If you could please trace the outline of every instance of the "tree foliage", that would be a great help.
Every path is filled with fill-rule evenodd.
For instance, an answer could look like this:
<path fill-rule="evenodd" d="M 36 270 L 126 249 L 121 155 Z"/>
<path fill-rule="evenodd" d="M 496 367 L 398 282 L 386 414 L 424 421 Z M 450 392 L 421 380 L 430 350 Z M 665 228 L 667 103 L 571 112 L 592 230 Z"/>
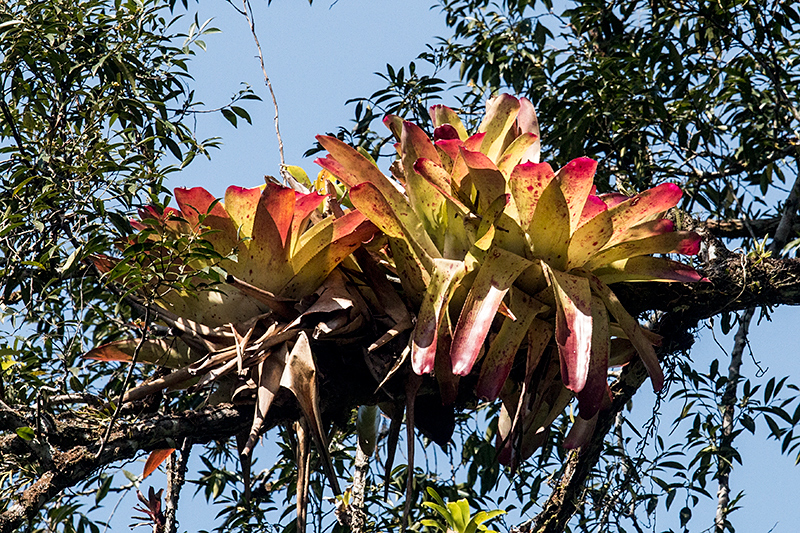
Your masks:
<path fill-rule="evenodd" d="M 231 188 L 221 204 L 199 189 L 177 190 L 175 211 L 161 182 L 218 143 L 194 137 L 191 57 L 211 26 L 174 16 L 175 2 L 90 0 L 63 2 L 20 0 L 0 6 L 0 135 L 2 312 L 6 320 L 0 358 L 0 530 L 100 531 L 96 510 L 112 492 L 134 491 L 143 476 L 114 474 L 121 461 L 148 454 L 150 471 L 164 461 L 168 486 L 139 495 L 138 518 L 159 531 L 175 531 L 178 495 L 187 482 L 221 507 L 219 531 L 304 527 L 331 510 L 328 494 L 337 494 L 336 515 L 323 520 L 337 530 L 387 530 L 402 527 L 481 531 L 498 506 L 513 512 L 505 525 L 533 531 L 644 529 L 664 504 L 686 529 L 700 498 L 718 498 L 717 531 L 733 530 L 729 515 L 740 503 L 727 481 L 738 458 L 734 439 L 745 429 L 780 440 L 782 453 L 797 454 L 798 389 L 783 375 L 755 385 L 738 369 L 753 309 L 800 303 L 797 261 L 780 257 L 794 252 L 798 201 L 798 13 L 790 2 L 593 1 L 565 4 L 511 0 L 439 0 L 451 33 L 404 67 L 386 65 L 385 88 L 355 103 L 355 121 L 310 151 L 329 150 L 317 181 L 291 166 L 297 192 L 273 182 L 256 189 Z M 589 219 L 569 202 L 619 190 L 629 196 L 676 182 L 685 193 L 672 217 L 684 240 L 704 243 L 693 265 L 710 283 L 613 284 L 613 305 L 607 290 L 542 251 L 545 220 L 517 232 L 530 249 L 514 244 L 514 210 L 524 191 L 491 196 L 501 157 L 516 136 L 536 134 L 544 158 L 566 168 L 541 195 L 572 223 Z M 597 325 L 623 306 L 665 340 L 654 350 L 664 367 L 671 401 L 686 405 L 673 426 L 684 439 L 671 442 L 649 425 L 643 432 L 633 427 L 624 409 L 657 365 L 634 356 L 622 370 L 588 379 L 605 399 L 580 397 L 584 377 L 566 362 L 569 331 L 577 329 L 572 301 L 602 295 L 591 307 Z M 551 287 L 542 319 L 555 323 L 552 363 L 535 380 L 555 383 L 543 432 L 510 431 L 509 405 L 525 395 L 510 389 L 529 383 L 525 349 L 498 356 L 523 312 L 540 281 Z M 482 116 L 488 96 L 509 91 L 535 103 L 538 132 L 509 122 L 493 148 L 466 134 L 493 128 Z M 479 346 L 488 332 L 485 351 L 511 374 L 501 402 L 480 403 L 487 382 L 480 365 L 447 368 L 446 356 L 471 359 L 445 341 Z M 732 360 L 698 367 L 690 352 L 698 323 L 711 319 L 738 334 Z M 491 287 L 474 266 L 487 264 L 484 235 L 503 259 L 484 269 L 511 289 L 493 304 L 486 328 L 461 324 L 460 308 L 479 310 Z M 279 449 L 272 466 L 252 476 L 249 453 L 257 437 L 269 429 Z M 586 157 L 601 161 L 592 177 L 597 190 L 576 194 L 567 162 Z M 506 470 L 497 463 L 504 445 L 517 440 L 536 454 Z M 237 101 L 256 97 L 246 89 L 219 110 L 234 125 L 250 117 Z M 526 282 L 511 265 L 544 260 L 542 279 Z M 592 431 L 560 401 L 562 388 L 568 403 L 574 391 Z M 562 446 L 574 419 L 584 430 L 572 452 Z M 395 155 L 394 140 L 400 153 L 389 180 L 373 165 Z M 450 98 L 463 122 L 430 105 Z M 201 449 L 199 473 L 186 473 L 192 447 Z M 443 224 L 433 204 L 454 215 L 457 226 Z M 432 460 L 450 462 L 451 472 L 427 468 Z M 398 442 L 409 444 L 405 459 L 393 458 Z M 363 249 L 358 246 L 379 230 L 384 232 Z M 427 136 L 449 147 L 435 152 Z M 729 252 L 727 239 L 745 251 Z"/>

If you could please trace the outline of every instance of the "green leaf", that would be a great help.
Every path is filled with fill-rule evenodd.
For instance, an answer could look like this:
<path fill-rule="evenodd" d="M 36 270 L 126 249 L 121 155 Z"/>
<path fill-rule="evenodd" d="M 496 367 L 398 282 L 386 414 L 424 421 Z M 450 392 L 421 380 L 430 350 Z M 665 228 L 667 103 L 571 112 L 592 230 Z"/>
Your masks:
<path fill-rule="evenodd" d="M 304 169 L 298 166 L 290 165 L 284 165 L 284 168 L 288 171 L 291 176 L 297 180 L 297 181 L 310 189 L 313 187 L 310 179 L 308 175 Z"/>
<path fill-rule="evenodd" d="M 681 527 L 685 527 L 688 523 L 692 516 L 692 512 L 690 508 L 686 507 L 685 507 L 681 509 L 680 514 L 680 519 Z"/>
<path fill-rule="evenodd" d="M 221 113 L 226 120 L 230 123 L 236 128 L 237 126 L 237 117 L 234 112 L 227 108 L 221 109 Z"/>
<path fill-rule="evenodd" d="M 22 439 L 28 441 L 32 441 L 35 437 L 35 431 L 30 427 L 20 427 L 15 430 L 16 434 Z"/>

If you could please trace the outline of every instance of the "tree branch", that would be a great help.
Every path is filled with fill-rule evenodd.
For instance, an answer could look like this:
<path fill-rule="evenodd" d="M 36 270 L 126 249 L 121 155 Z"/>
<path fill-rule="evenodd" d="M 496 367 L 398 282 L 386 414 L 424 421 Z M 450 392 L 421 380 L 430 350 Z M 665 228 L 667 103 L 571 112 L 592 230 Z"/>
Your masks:
<path fill-rule="evenodd" d="M 704 222 L 704 225 L 707 230 L 718 237 L 729 239 L 744 238 L 748 238 L 752 237 L 751 230 L 756 237 L 763 237 L 773 235 L 777 229 L 782 217 L 770 217 L 772 218 L 754 219 L 737 219 L 723 220 L 709 219 Z M 795 223 L 788 227 L 790 235 L 800 233 L 800 224 Z"/>
<path fill-rule="evenodd" d="M 52 445 L 53 465 L 22 493 L 16 502 L 0 515 L 0 533 L 10 533 L 17 530 L 24 522 L 34 517 L 46 502 L 58 495 L 64 489 L 76 485 L 90 476 L 98 469 L 121 460 L 133 458 L 138 452 L 171 447 L 176 447 L 176 442 L 187 437 L 201 443 L 228 437 L 233 432 L 249 427 L 253 415 L 249 410 L 227 405 L 221 405 L 216 407 L 170 415 L 159 415 L 126 426 L 111 435 L 99 457 L 94 452 L 98 444 L 96 428 L 76 421 L 58 420 L 55 434 L 50 436 L 51 442 L 64 441 L 71 444 L 64 453 Z M 19 445 L 22 438 L 12 437 L 13 444 Z M 6 413 L 0 412 L 0 417 Z"/>

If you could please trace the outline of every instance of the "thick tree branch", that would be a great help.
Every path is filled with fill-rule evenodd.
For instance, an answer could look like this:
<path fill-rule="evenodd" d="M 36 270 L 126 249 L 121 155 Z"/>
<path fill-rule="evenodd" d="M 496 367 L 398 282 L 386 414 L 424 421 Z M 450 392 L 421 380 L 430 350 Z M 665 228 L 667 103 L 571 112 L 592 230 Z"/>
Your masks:
<path fill-rule="evenodd" d="M 705 228 L 711 233 L 721 238 L 732 239 L 752 237 L 751 232 L 758 238 L 762 238 L 766 236 L 770 236 L 774 234 L 781 220 L 780 216 L 771 218 L 755 219 L 737 219 L 723 220 L 709 219 L 704 222 Z M 800 233 L 800 224 L 795 223 L 790 226 L 789 231 L 790 234 L 796 234 Z"/>
<path fill-rule="evenodd" d="M 90 476 L 98 469 L 124 459 L 133 458 L 138 452 L 171 447 L 175 447 L 179 439 L 190 438 L 195 442 L 206 442 L 216 439 L 226 438 L 233 432 L 249 427 L 253 415 L 249 410 L 227 405 L 221 405 L 217 407 L 171 415 L 156 416 L 125 426 L 112 433 L 99 457 L 94 454 L 99 440 L 95 428 L 76 421 L 59 421 L 50 441 L 65 439 L 73 444 L 63 452 L 54 445 L 49 446 L 53 459 L 52 468 L 45 471 L 40 478 L 26 489 L 18 500 L 0 515 L 0 533 L 11 533 L 36 514 L 44 504 L 65 489 L 76 485 Z M 12 437 L 17 447 L 26 447 L 19 437 Z M 6 446 L 10 448 L 15 444 L 10 442 Z"/>

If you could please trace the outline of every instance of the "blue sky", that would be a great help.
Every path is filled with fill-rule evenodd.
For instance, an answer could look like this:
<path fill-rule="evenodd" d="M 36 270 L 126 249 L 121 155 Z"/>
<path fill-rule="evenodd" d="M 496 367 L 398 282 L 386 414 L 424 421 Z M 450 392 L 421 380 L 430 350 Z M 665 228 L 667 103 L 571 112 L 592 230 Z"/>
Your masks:
<path fill-rule="evenodd" d="M 304 160 L 301 155 L 312 145 L 314 136 L 348 123 L 353 114 L 352 106 L 343 105 L 348 98 L 367 96 L 383 85 L 374 72 L 384 70 L 384 64 L 405 65 L 446 30 L 441 12 L 430 9 L 431 0 L 340 0 L 331 6 L 330 1 L 318 0 L 310 7 L 305 0 L 275 0 L 268 8 L 265 0 L 253 1 L 257 29 L 280 110 L 280 126 L 288 164 L 301 165 L 313 176 L 318 170 L 311 160 Z M 198 136 L 221 135 L 224 144 L 220 150 L 213 150 L 211 162 L 199 159 L 169 180 L 168 187 L 202 185 L 219 197 L 228 185 L 254 186 L 263 183 L 264 174 L 279 174 L 278 146 L 274 131 L 272 104 L 264 83 L 247 23 L 227 2 L 203 0 L 197 6 L 200 21 L 210 18 L 224 33 L 207 37 L 208 52 L 200 52 L 189 68 L 194 75 L 197 98 L 211 108 L 222 106 L 246 81 L 264 100 L 246 104 L 253 119 L 253 127 L 241 121 L 236 130 L 218 114 L 197 116 Z M 734 469 L 731 480 L 733 494 L 745 489 L 744 509 L 731 515 L 737 530 L 752 532 L 794 532 L 800 517 L 794 487 L 800 479 L 793 458 L 780 455 L 778 442 L 764 442 L 764 422 L 759 423 L 759 437 L 745 433 L 737 439 L 746 464 Z M 800 313 L 795 309 L 778 309 L 773 322 L 752 328 L 751 340 L 754 357 L 770 370 L 764 378 L 752 381 L 765 382 L 771 376 L 800 375 L 800 360 L 793 328 L 800 324 Z M 190 487 L 186 487 L 180 512 L 181 530 L 211 529 L 215 509 L 206 506 L 202 496 L 192 500 Z M 692 354 L 697 365 L 704 369 L 717 356 L 725 369 L 727 358 L 706 329 Z M 696 509 L 689 529 L 700 532 L 713 524 L 714 500 Z M 636 416 L 645 421 L 654 403 L 654 395 L 645 388 L 636 399 Z M 114 530 L 127 530 L 133 502 L 126 500 L 117 511 Z M 674 516 L 683 505 L 677 501 L 671 512 L 659 511 L 658 532 L 678 525 Z M 661 427 L 667 435 L 672 414 L 682 406 L 667 405 Z M 730 351 L 734 339 L 717 334 L 717 339 L 724 350 Z M 751 377 L 755 372 L 754 362 L 746 356 L 744 370 Z M 155 475 L 142 486 L 162 483 L 163 478 Z M 141 465 L 127 465 L 128 469 L 139 474 Z M 262 456 L 260 467 L 267 467 L 268 457 Z M 680 438 L 684 430 L 678 430 L 672 438 Z M 268 448 L 260 448 L 260 454 L 268 454 Z"/>

